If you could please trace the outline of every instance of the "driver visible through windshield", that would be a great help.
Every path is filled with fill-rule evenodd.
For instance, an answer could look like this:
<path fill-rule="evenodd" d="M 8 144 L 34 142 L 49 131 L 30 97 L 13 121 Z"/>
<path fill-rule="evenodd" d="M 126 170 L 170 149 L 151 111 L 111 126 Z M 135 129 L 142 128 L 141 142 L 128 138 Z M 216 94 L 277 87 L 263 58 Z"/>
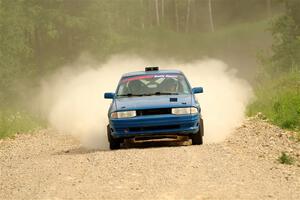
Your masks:
<path fill-rule="evenodd" d="M 168 95 L 190 94 L 190 88 L 184 76 L 179 74 L 157 74 L 153 75 L 142 75 L 127 77 L 121 79 L 117 92 L 117 96 L 133 96 Z"/>

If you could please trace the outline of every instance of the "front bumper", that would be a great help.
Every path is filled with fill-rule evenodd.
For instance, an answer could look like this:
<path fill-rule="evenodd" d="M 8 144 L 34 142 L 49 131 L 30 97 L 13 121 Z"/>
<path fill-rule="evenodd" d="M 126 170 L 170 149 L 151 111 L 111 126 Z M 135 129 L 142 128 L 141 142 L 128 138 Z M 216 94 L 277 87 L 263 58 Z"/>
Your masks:
<path fill-rule="evenodd" d="M 189 135 L 197 133 L 199 129 L 199 114 L 189 115 L 181 115 L 165 114 L 163 115 L 157 115 L 139 116 L 131 118 L 117 119 L 111 119 L 110 122 L 111 133 L 113 137 L 118 138 L 130 138 L 138 136 L 164 135 Z"/>

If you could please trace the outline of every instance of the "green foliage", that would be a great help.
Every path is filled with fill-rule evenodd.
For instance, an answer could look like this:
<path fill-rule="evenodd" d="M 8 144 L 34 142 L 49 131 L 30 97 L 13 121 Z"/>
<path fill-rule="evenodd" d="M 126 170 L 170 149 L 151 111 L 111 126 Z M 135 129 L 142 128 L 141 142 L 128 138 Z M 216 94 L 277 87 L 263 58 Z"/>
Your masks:
<path fill-rule="evenodd" d="M 297 64 L 300 63 L 300 31 L 295 27 L 299 27 L 295 21 L 292 17 L 288 15 L 284 15 L 277 20 L 272 29 L 275 41 L 273 47 L 274 54 L 272 57 L 273 64 L 277 67 L 276 71 L 288 71 L 297 68 Z"/>
<path fill-rule="evenodd" d="M 271 30 L 274 40 L 273 49 L 273 54 L 271 58 L 272 68 L 272 72 L 280 73 L 284 71 L 286 72 L 292 70 L 298 70 L 300 62 L 300 26 L 299 28 L 300 20 L 300 2 L 293 0 L 285 0 L 286 10 L 284 14 L 276 19 L 273 23 Z"/>
<path fill-rule="evenodd" d="M 0 139 L 6 137 L 10 137 L 17 133 L 24 133 L 32 131 L 37 130 L 45 126 L 45 123 L 41 121 L 42 120 L 37 117 L 39 116 L 35 116 L 28 112 L 24 111 L 13 110 L 13 109 L 8 110 L 2 109 L 0 112 Z"/>
<path fill-rule="evenodd" d="M 248 115 L 254 115 L 258 112 L 261 112 L 269 118 L 273 123 L 278 125 L 283 128 L 299 130 L 300 126 L 300 38 L 300 2 L 293 0 L 285 0 L 286 10 L 284 14 L 274 20 L 271 29 L 273 35 L 274 41 L 272 48 L 273 51 L 271 57 L 263 57 L 261 59 L 263 67 L 256 86 L 256 99 L 248 108 Z"/>
<path fill-rule="evenodd" d="M 292 129 L 300 129 L 300 73 L 295 72 L 282 75 L 276 79 L 272 79 L 268 80 L 257 86 L 255 91 L 256 99 L 253 103 L 248 106 L 248 115 L 254 115 L 259 112 L 262 112 L 269 119 L 274 123 L 278 125 L 283 128 Z"/>
<path fill-rule="evenodd" d="M 279 156 L 278 161 L 282 164 L 292 165 L 294 162 L 294 161 L 293 157 L 292 157 L 286 153 L 284 151 L 283 153 L 282 151 L 281 156 Z"/>

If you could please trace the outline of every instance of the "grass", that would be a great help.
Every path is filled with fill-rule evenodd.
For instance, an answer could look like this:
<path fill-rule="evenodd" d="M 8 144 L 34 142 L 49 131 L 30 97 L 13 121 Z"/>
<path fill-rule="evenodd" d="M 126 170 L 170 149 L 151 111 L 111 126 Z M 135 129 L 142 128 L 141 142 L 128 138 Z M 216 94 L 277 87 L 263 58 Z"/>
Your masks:
<path fill-rule="evenodd" d="M 283 74 L 279 77 L 274 78 L 267 81 L 257 86 L 255 91 L 256 97 L 255 101 L 248 106 L 247 113 L 250 116 L 252 116 L 259 112 L 263 113 L 271 122 L 281 127 L 282 128 L 299 131 L 300 129 L 300 72 L 289 73 Z"/>
<path fill-rule="evenodd" d="M 45 123 L 36 116 L 28 112 L 24 111 L 19 111 L 15 109 L 1 109 L 0 112 L 0 138 L 11 137 L 18 133 L 22 133 L 26 132 L 26 133 L 35 131 L 36 130 L 40 129 L 45 126 Z"/>
<path fill-rule="evenodd" d="M 282 152 L 280 157 L 279 155 L 278 161 L 282 164 L 292 165 L 294 162 L 294 160 L 291 156 L 284 152 Z"/>

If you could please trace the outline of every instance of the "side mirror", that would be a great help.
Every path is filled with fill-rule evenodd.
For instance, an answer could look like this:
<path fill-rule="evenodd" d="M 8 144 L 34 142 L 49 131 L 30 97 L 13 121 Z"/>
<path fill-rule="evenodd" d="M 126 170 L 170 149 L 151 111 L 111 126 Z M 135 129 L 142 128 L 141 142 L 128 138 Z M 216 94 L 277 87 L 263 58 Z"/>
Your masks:
<path fill-rule="evenodd" d="M 192 93 L 195 94 L 199 93 L 203 93 L 203 87 L 194 87 L 196 88 L 192 88 Z"/>
<path fill-rule="evenodd" d="M 104 98 L 107 99 L 114 99 L 115 95 L 115 93 L 104 93 Z"/>

